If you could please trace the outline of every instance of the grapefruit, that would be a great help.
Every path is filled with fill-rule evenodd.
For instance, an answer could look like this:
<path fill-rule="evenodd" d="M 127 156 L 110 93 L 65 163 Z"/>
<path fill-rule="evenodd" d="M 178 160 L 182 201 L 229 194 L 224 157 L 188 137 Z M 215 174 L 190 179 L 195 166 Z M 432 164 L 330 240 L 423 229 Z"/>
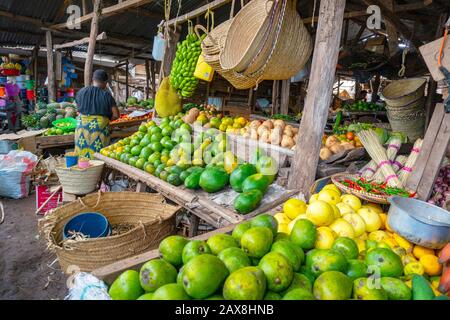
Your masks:
<path fill-rule="evenodd" d="M 329 225 L 333 222 L 334 218 L 334 211 L 332 207 L 326 202 L 321 200 L 317 200 L 308 206 L 306 213 L 308 219 L 312 221 L 316 226 L 325 226 Z"/>
<path fill-rule="evenodd" d="M 288 218 L 292 220 L 293 219 L 295 219 L 298 215 L 303 214 L 306 212 L 306 204 L 304 201 L 294 198 L 293 198 L 286 201 L 283 206 L 283 211 Z"/>

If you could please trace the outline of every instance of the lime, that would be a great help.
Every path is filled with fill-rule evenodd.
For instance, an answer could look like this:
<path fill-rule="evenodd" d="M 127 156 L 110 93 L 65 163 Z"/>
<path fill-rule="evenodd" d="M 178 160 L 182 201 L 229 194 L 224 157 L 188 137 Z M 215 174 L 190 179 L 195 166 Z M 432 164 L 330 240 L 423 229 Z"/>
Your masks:
<path fill-rule="evenodd" d="M 154 174 L 155 170 L 155 168 L 152 164 L 148 163 L 148 164 L 144 166 L 144 169 L 147 173 Z"/>
<path fill-rule="evenodd" d="M 147 127 L 144 125 L 140 125 L 138 131 L 144 133 L 148 132 L 147 131 Z"/>
<path fill-rule="evenodd" d="M 135 146 L 131 149 L 131 154 L 134 156 L 139 156 L 141 152 L 142 148 L 142 147 L 137 145 Z"/>
<path fill-rule="evenodd" d="M 151 148 L 148 146 L 147 146 L 143 148 L 142 149 L 139 156 L 144 159 L 147 160 L 150 156 L 153 153 Z"/>
<path fill-rule="evenodd" d="M 138 157 L 134 156 L 130 158 L 129 157 L 128 164 L 135 167 L 136 165 L 136 163 L 138 159 Z"/>
<path fill-rule="evenodd" d="M 159 142 L 153 142 L 150 146 L 152 150 L 158 152 L 162 151 L 163 147 L 161 143 Z"/>
<path fill-rule="evenodd" d="M 139 169 L 143 169 L 144 167 L 145 159 L 141 158 L 140 158 L 136 161 L 135 166 L 135 167 Z"/>
<path fill-rule="evenodd" d="M 166 181 L 167 181 L 168 178 L 170 174 L 166 171 L 164 170 L 160 172 L 159 177 L 161 180 Z"/>
<path fill-rule="evenodd" d="M 162 129 L 156 126 L 154 126 L 150 128 L 150 133 L 153 135 L 157 133 L 161 133 Z"/>
<path fill-rule="evenodd" d="M 131 138 L 129 145 L 131 147 L 135 147 L 133 146 L 139 145 L 140 141 L 138 138 L 133 138 L 132 140 Z"/>
<path fill-rule="evenodd" d="M 153 134 L 150 140 L 152 142 L 160 142 L 163 137 L 164 136 L 160 133 L 157 133 Z"/>

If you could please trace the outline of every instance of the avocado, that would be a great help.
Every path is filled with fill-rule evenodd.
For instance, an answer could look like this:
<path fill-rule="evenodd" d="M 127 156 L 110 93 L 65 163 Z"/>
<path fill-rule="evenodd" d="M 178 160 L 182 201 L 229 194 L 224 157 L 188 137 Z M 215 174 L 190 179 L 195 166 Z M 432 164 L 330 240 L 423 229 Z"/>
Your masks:
<path fill-rule="evenodd" d="M 245 163 L 240 165 L 231 173 L 230 178 L 230 184 L 234 191 L 239 192 L 239 193 L 243 191 L 242 189 L 242 185 L 244 181 L 248 177 L 257 173 L 256 168 L 255 166 L 249 163 Z"/>
<path fill-rule="evenodd" d="M 259 205 L 263 197 L 263 193 L 259 190 L 258 189 L 254 189 L 254 190 L 247 191 L 240 194 L 235 198 L 234 203 L 234 207 L 236 211 L 242 214 L 246 214 L 256 209 Z"/>

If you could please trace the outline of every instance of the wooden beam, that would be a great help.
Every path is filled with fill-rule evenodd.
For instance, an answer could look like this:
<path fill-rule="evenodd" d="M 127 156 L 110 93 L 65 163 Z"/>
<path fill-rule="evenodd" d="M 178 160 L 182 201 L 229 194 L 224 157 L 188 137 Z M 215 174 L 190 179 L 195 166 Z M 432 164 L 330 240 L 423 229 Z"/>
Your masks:
<path fill-rule="evenodd" d="M 81 45 L 87 43 L 89 43 L 90 38 L 88 37 L 81 39 L 70 42 L 57 45 L 54 45 L 55 50 L 61 50 L 59 49 L 69 48 Z M 96 41 L 101 41 L 107 39 L 107 36 L 105 32 L 103 32 L 97 36 Z"/>
<path fill-rule="evenodd" d="M 182 15 L 177 18 L 172 19 L 167 22 L 166 25 L 170 25 L 169 26 L 184 22 L 200 16 L 202 15 L 209 10 L 214 10 L 222 6 L 231 2 L 233 0 L 215 0 L 194 10 L 186 14 Z"/>
<path fill-rule="evenodd" d="M 395 5 L 395 10 L 392 12 L 397 13 L 422 9 L 432 4 L 433 0 L 423 0 L 425 1 L 420 1 L 416 3 L 407 4 Z M 345 13 L 344 15 L 344 19 L 349 19 L 358 17 L 369 16 L 370 14 L 365 11 L 361 10 L 356 10 L 358 11 L 353 11 Z M 304 17 L 303 22 L 306 24 L 313 22 L 311 21 L 317 22 L 318 20 L 318 16 L 305 18 Z"/>
<path fill-rule="evenodd" d="M 126 0 L 114 5 L 104 8 L 102 8 L 101 13 L 104 18 L 112 16 L 128 10 L 133 7 L 137 7 L 153 2 L 153 0 Z M 94 8 L 94 12 L 84 15 L 77 21 L 81 24 L 86 23 L 92 20 L 95 16 L 95 6 Z M 52 28 L 59 29 L 63 29 L 67 27 L 67 23 L 62 23 L 51 26 Z"/>
<path fill-rule="evenodd" d="M 85 62 L 84 79 L 84 85 L 87 86 L 91 85 L 93 65 L 93 60 L 95 52 L 96 40 L 98 35 L 99 25 L 99 20 L 101 13 L 101 0 L 95 0 L 94 4 L 93 15 L 91 26 L 89 42 L 86 60 Z"/>
<path fill-rule="evenodd" d="M 330 105 L 340 45 L 341 36 L 344 18 L 345 0 L 329 0 L 320 2 L 320 10 L 310 77 L 308 88 L 308 93 L 303 114 L 300 125 L 298 137 L 288 184 L 289 189 L 297 189 L 304 194 L 308 195 L 309 190 L 315 179 L 323 133 L 328 116 L 328 109 Z"/>
<path fill-rule="evenodd" d="M 53 48 L 52 35 L 50 31 L 47 31 L 46 36 L 47 61 L 47 66 L 48 88 L 48 92 L 49 102 L 52 101 L 56 101 L 56 89 L 55 76 L 54 61 Z"/>
<path fill-rule="evenodd" d="M 156 62 L 152 60 L 150 61 L 151 73 L 151 78 L 152 94 L 152 98 L 155 99 L 156 91 Z"/>
<path fill-rule="evenodd" d="M 82 14 L 84 17 L 87 13 L 87 5 L 86 0 L 82 0 Z"/>
<path fill-rule="evenodd" d="M 382 1 L 378 0 L 363 0 L 364 3 L 368 5 L 378 5 L 381 9 L 381 14 L 384 21 L 387 21 L 393 25 L 397 30 L 401 34 L 407 39 L 411 41 L 411 43 L 417 48 L 423 44 L 415 38 L 413 36 L 412 30 L 409 29 L 401 20 L 397 14 L 400 11 L 390 11 L 388 7 Z M 394 6 L 398 9 L 399 6 Z"/>

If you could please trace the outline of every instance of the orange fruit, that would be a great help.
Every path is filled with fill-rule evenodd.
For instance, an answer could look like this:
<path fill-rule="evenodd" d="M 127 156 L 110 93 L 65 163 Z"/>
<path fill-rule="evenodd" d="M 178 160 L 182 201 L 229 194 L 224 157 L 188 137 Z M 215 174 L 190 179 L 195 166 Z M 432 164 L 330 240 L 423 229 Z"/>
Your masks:
<path fill-rule="evenodd" d="M 425 270 L 425 273 L 429 275 L 430 276 L 435 276 L 441 274 L 442 270 L 442 266 L 439 262 L 437 257 L 435 255 L 427 254 L 422 256 L 419 260 L 420 262 L 423 266 Z"/>
<path fill-rule="evenodd" d="M 415 245 L 413 249 L 413 255 L 418 259 L 425 255 L 434 255 L 435 253 L 433 249 L 430 249 L 422 246 L 416 245 Z"/>

